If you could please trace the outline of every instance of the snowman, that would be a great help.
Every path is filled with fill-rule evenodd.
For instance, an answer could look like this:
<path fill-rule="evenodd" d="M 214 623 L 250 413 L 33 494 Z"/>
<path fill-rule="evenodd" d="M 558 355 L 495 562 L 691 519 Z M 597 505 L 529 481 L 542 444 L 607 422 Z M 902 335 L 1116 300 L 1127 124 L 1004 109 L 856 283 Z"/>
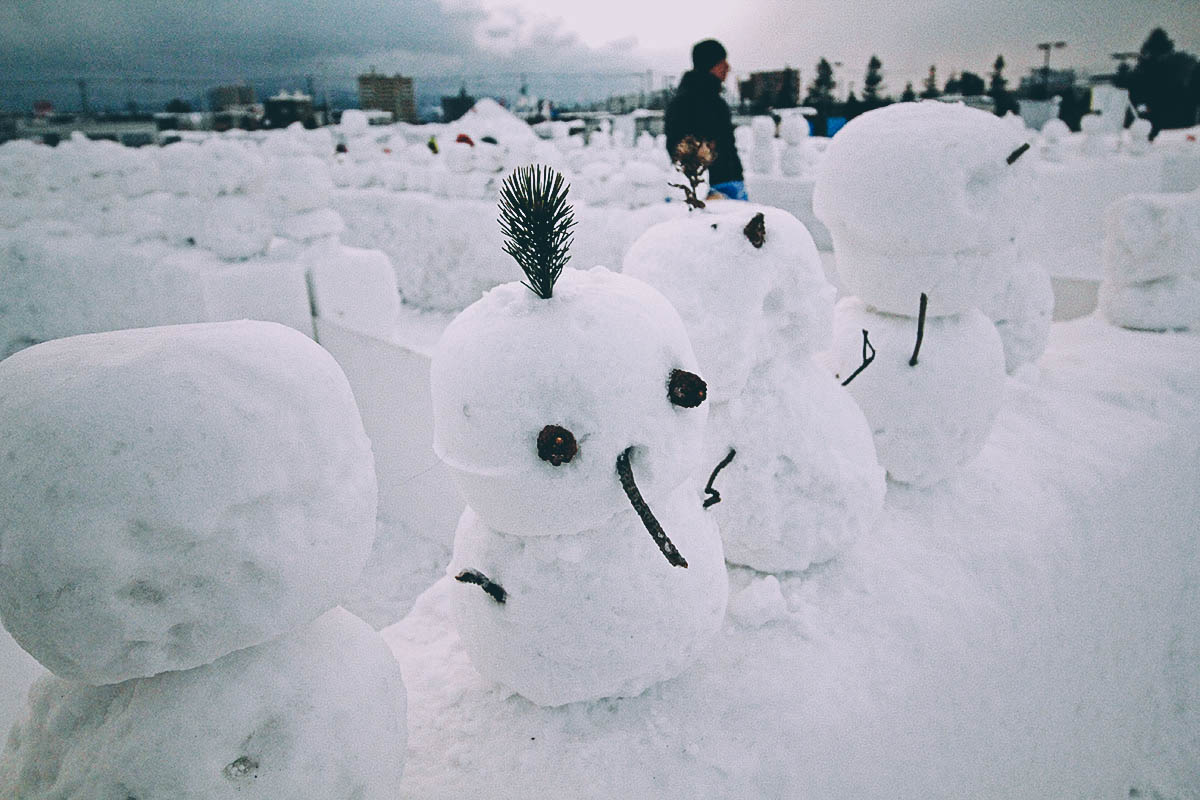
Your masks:
<path fill-rule="evenodd" d="M 680 312 L 694 344 L 702 373 L 708 377 L 711 405 L 706 464 L 721 463 L 724 470 L 708 476 L 708 504 L 720 527 L 728 561 L 767 572 L 800 571 L 833 558 L 872 528 L 882 508 L 886 486 L 867 422 L 847 391 L 813 360 L 813 353 L 829 346 L 835 290 L 826 280 L 816 246 L 804 225 L 783 210 L 741 203 L 709 204 L 705 211 L 656 225 L 640 237 L 625 256 L 623 271 L 658 288 Z"/>
<path fill-rule="evenodd" d="M 374 540 L 376 492 L 372 454 L 349 385 L 331 356 L 302 334 L 273 323 L 243 321 L 129 330 L 59 339 L 31 347 L 0 363 L 0 617 L 18 643 L 54 674 L 34 685 L 26 718 L 16 725 L 0 760 L 0 797 L 183 798 L 279 797 L 382 798 L 391 796 L 402 773 L 406 736 L 404 687 L 398 667 L 379 635 L 336 604 L 361 572 Z"/>
<path fill-rule="evenodd" d="M 798 176 L 803 173 L 808 163 L 805 148 L 805 144 L 810 133 L 808 121 L 802 116 L 793 114 L 785 118 L 781 125 L 781 134 L 786 144 L 780 159 L 781 172 L 787 176 Z"/>
<path fill-rule="evenodd" d="M 758 174 L 771 174 L 774 168 L 775 152 L 774 146 L 775 130 L 775 124 L 772 118 L 767 116 L 756 116 L 752 122 L 753 142 L 750 161 L 751 171 Z"/>
<path fill-rule="evenodd" d="M 948 477 L 980 451 L 999 410 L 1005 381 L 1005 350 L 998 329 L 977 307 L 1000 293 L 1019 260 L 1018 239 L 1029 188 L 1021 156 L 1029 147 L 1022 132 L 989 114 L 960 105 L 926 102 L 897 104 L 862 115 L 848 124 L 830 144 L 814 190 L 814 211 L 831 232 L 839 273 L 851 297 L 842 298 L 836 310 L 833 350 L 837 374 L 846 375 L 860 363 L 860 331 L 867 329 L 877 353 L 874 363 L 848 387 L 871 423 L 880 460 L 894 481 L 926 486 Z"/>
<path fill-rule="evenodd" d="M 542 706 L 613 696 L 632 696 L 683 671 L 714 636 L 723 617 L 728 588 L 719 532 L 687 480 L 702 456 L 706 389 L 681 320 L 665 298 L 644 283 L 599 267 L 586 271 L 565 269 L 573 219 L 562 177 L 542 167 L 519 168 L 505 183 L 500 204 L 507 252 L 519 262 L 528 280 L 497 286 L 449 324 L 436 350 L 431 371 L 435 452 L 450 467 L 468 503 L 457 529 L 449 573 L 456 579 L 453 616 L 476 670 Z"/>

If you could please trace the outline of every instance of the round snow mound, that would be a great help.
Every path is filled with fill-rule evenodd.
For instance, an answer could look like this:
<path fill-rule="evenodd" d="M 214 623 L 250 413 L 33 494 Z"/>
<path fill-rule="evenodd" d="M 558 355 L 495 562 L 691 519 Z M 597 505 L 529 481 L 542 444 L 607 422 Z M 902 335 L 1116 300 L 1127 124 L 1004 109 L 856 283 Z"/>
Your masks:
<path fill-rule="evenodd" d="M 845 380 L 862 362 L 863 329 L 867 330 L 877 356 L 846 388 L 858 403 L 872 429 L 879 460 L 894 481 L 926 487 L 946 478 L 980 453 L 1000 408 L 1006 377 L 1004 347 L 993 323 L 977 309 L 960 315 L 927 318 L 917 366 L 909 366 L 916 340 L 918 318 L 884 314 L 869 310 L 859 298 L 841 299 L 835 310 L 833 355 L 836 375 Z"/>
<path fill-rule="evenodd" d="M 348 383 L 333 358 L 311 340 L 280 324 L 245 321 L 129 330 L 59 339 L 31 347 L 0 363 L 0 603 L 0 619 L 18 642 L 47 668 L 65 678 L 98 685 L 197 666 L 284 633 L 332 608 L 361 572 L 375 536 L 376 488 L 372 454 Z"/>
<path fill-rule="evenodd" d="M 32 689 L 27 719 L 15 725 L 0 763 L 0 796 L 33 800 L 56 798 L 136 798 L 140 800 L 219 800 L 223 798 L 377 800 L 394 797 L 403 772 L 406 742 L 406 695 L 400 669 L 383 640 L 364 622 L 338 607 L 296 632 L 270 643 L 234 653 L 210 665 L 109 686 L 89 687 L 47 676 Z"/>
<path fill-rule="evenodd" d="M 635 696 L 656 683 L 680 675 L 712 639 L 723 621 L 728 591 L 728 579 L 716 524 L 693 489 L 680 488 L 664 501 L 652 504 L 652 511 L 689 565 L 686 569 L 669 564 L 635 512 L 628 508 L 594 530 L 552 537 L 513 536 L 490 529 L 470 507 L 464 512 L 458 527 L 449 575 L 468 569 L 477 570 L 507 590 L 506 602 L 501 605 L 477 585 L 453 583 L 456 626 L 474 666 L 481 675 L 511 688 L 537 705 L 552 706 L 604 697 Z"/>
<path fill-rule="evenodd" d="M 869 426 L 862 412 L 845 389 L 809 357 L 796 362 L 779 358 L 757 366 L 746 391 L 738 401 L 715 406 L 710 417 L 709 445 L 705 468 L 710 471 L 733 449 L 736 455 L 712 483 L 723 499 L 709 509 L 719 523 L 727 561 L 766 572 L 801 571 L 813 564 L 831 560 L 871 529 L 882 510 L 886 486 Z"/>
<path fill-rule="evenodd" d="M 629 506 L 616 471 L 617 456 L 633 446 L 631 462 L 640 491 L 649 499 L 668 494 L 685 481 L 699 462 L 708 403 L 689 408 L 671 404 L 667 390 L 674 370 L 698 373 L 695 357 L 679 315 L 662 295 L 642 281 L 598 267 L 586 272 L 564 269 L 550 299 L 542 299 L 519 282 L 498 286 L 459 315 L 445 330 L 433 359 L 431 373 L 435 452 L 451 469 L 467 501 L 492 528 L 524 536 L 569 533 L 595 527 Z M 539 457 L 538 437 L 548 425 L 567 429 L 578 446 L 573 456 L 557 465 Z"/>
<path fill-rule="evenodd" d="M 1021 231 L 1032 194 L 1031 158 L 1018 156 L 1017 150 L 1028 143 L 1027 133 L 1006 124 L 992 114 L 960 105 L 934 102 L 899 103 L 861 115 L 846 125 L 831 141 L 819 169 L 813 197 L 814 212 L 831 232 L 839 273 L 848 295 L 859 296 L 876 309 L 897 314 L 915 313 L 916 299 L 922 291 L 929 295 L 931 315 L 954 314 L 981 303 L 992 291 L 996 277 L 991 254 L 1011 246 Z"/>

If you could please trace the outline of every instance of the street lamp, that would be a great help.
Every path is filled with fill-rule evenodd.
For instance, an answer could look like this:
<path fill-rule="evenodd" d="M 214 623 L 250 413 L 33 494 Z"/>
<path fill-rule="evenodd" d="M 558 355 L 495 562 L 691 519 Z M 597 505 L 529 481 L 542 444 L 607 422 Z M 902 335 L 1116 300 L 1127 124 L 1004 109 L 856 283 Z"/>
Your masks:
<path fill-rule="evenodd" d="M 1044 52 L 1043 82 L 1046 99 L 1049 99 L 1050 52 L 1054 49 L 1061 49 L 1067 46 L 1066 41 L 1056 41 L 1038 43 L 1036 47 Z"/>

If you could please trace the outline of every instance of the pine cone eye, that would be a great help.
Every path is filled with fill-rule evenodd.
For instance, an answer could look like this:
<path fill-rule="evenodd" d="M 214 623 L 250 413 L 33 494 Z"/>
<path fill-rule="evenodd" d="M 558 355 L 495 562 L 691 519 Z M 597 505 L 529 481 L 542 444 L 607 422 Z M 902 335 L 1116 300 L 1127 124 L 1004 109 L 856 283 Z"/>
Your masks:
<path fill-rule="evenodd" d="M 704 380 L 695 374 L 684 370 L 675 369 L 671 371 L 668 387 L 668 396 L 672 404 L 686 408 L 695 408 L 702 404 L 707 396 L 707 386 Z"/>
<path fill-rule="evenodd" d="M 573 434 L 565 428 L 557 425 L 547 425 L 540 432 L 537 439 L 537 449 L 539 458 L 552 464 L 558 466 L 571 461 L 578 451 L 577 443 Z"/>

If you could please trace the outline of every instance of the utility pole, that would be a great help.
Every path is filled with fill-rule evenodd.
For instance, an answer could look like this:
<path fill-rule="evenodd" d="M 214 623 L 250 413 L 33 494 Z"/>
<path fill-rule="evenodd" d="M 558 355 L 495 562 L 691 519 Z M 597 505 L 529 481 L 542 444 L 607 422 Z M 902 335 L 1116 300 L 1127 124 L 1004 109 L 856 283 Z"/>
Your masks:
<path fill-rule="evenodd" d="M 1050 93 L 1049 89 L 1050 63 L 1050 54 L 1053 49 L 1064 49 L 1067 45 L 1066 41 L 1057 41 L 1037 43 L 1037 48 L 1044 52 L 1043 79 L 1044 92 L 1046 96 L 1045 99 L 1049 99 Z"/>
<path fill-rule="evenodd" d="M 78 88 L 80 93 L 82 114 L 86 115 L 89 114 L 89 102 L 87 86 L 87 81 L 80 77 L 77 81 Z"/>

